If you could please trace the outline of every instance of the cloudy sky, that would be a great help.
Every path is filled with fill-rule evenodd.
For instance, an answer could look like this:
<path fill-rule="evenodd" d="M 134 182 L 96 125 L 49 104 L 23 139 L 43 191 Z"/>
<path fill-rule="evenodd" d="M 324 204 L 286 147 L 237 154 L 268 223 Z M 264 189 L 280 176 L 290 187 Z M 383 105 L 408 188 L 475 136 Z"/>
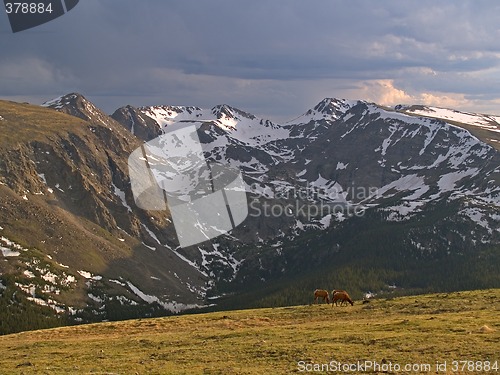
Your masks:
<path fill-rule="evenodd" d="M 225 103 L 260 116 L 276 120 L 291 119 L 304 112 L 325 97 L 363 99 L 386 105 L 402 103 L 422 103 L 480 112 L 500 114 L 500 1 L 423 0 L 415 1 L 245 0 L 142 0 L 80 0 L 79 4 L 67 14 L 42 26 L 12 34 L 6 14 L 0 15 L 0 98 L 39 104 L 54 97 L 74 91 L 80 92 L 109 114 L 122 105 L 195 105 L 206 108 Z"/>

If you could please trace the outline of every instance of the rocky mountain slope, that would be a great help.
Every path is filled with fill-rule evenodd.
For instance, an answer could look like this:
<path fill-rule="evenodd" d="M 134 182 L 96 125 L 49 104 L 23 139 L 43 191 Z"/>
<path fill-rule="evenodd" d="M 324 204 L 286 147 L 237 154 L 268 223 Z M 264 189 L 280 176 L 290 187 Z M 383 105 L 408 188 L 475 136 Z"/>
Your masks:
<path fill-rule="evenodd" d="M 31 299 L 74 312 L 111 318 L 131 309 L 138 314 L 153 314 L 212 304 L 237 303 L 235 297 L 256 289 L 268 295 L 294 285 L 292 298 L 305 299 L 310 287 L 321 281 L 339 283 L 360 293 L 390 285 L 407 288 L 434 288 L 485 287 L 498 282 L 498 262 L 486 270 L 483 265 L 498 260 L 500 239 L 500 144 L 497 117 L 403 105 L 392 109 L 361 101 L 326 99 L 294 120 L 280 125 L 223 104 L 210 109 L 177 106 L 121 107 L 110 118 L 79 94 L 70 94 L 46 103 L 45 108 L 6 102 L 0 102 L 0 125 L 5 137 L 0 148 L 0 227 L 6 256 L 0 272 L 22 274 L 12 286 L 23 289 Z M 132 150 L 164 133 L 170 125 L 181 122 L 195 124 L 205 159 L 241 170 L 248 201 L 248 217 L 231 232 L 194 246 L 180 249 L 169 211 L 143 211 L 135 205 L 126 162 Z M 260 301 L 261 295 L 249 295 L 245 303 Z M 441 283 L 451 273 L 461 277 Z M 36 253 L 43 267 L 32 262 Z"/>
<path fill-rule="evenodd" d="M 113 317 L 139 316 L 165 310 L 174 312 L 203 304 L 207 278 L 172 251 L 160 246 L 154 232 L 156 227 L 168 227 L 168 213 L 147 213 L 133 207 L 128 184 L 127 156 L 141 143 L 121 126 L 79 95 L 65 96 L 68 101 L 61 112 L 67 111 L 71 115 L 36 106 L 0 101 L 2 139 L 0 149 L 0 243 L 4 258 L 0 264 L 4 287 L 23 290 L 32 302 L 72 314 L 75 319 L 86 319 L 90 316 Z M 14 278 L 3 278 L 12 274 Z"/>

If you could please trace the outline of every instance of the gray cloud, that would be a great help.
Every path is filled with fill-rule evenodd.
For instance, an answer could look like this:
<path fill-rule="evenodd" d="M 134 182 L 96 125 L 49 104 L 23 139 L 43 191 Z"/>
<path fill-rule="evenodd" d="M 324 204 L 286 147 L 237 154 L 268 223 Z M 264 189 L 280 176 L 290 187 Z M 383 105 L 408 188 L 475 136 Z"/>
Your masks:
<path fill-rule="evenodd" d="M 363 96 L 366 81 L 391 80 L 394 87 L 416 97 L 422 93 L 460 95 L 467 104 L 467 98 L 484 101 L 481 108 L 495 109 L 499 102 L 500 29 L 497 22 L 500 6 L 496 1 L 421 1 L 417 2 L 321 1 L 280 0 L 251 2 L 228 0 L 215 0 L 204 2 L 149 0 L 139 2 L 131 0 L 85 0 L 66 15 L 40 27 L 12 35 L 6 18 L 0 20 L 0 98 L 29 97 L 39 102 L 70 91 L 81 91 L 109 113 L 120 105 L 175 104 L 210 106 L 224 102 L 265 116 L 294 117 L 326 96 Z"/>

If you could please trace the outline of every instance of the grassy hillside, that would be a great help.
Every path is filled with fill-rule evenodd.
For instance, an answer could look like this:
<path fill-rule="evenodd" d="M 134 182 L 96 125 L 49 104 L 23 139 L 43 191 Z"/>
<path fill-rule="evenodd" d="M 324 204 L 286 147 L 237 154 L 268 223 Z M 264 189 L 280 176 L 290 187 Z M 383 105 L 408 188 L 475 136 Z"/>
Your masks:
<path fill-rule="evenodd" d="M 85 125 L 86 123 L 82 120 L 72 116 L 57 112 L 51 109 L 25 103 L 25 104 L 0 100 L 0 116 L 3 118 L 0 121 L 0 129 L 2 136 L 0 139 L 0 147 L 9 146 L 21 142 L 26 142 L 34 140 L 42 140 L 51 135 L 56 134 Z"/>
<path fill-rule="evenodd" d="M 280 374 L 295 373 L 325 365 L 340 366 L 337 362 L 376 366 L 388 373 L 436 373 L 436 363 L 447 366 L 445 373 L 473 373 L 472 369 L 491 367 L 489 373 L 496 373 L 500 363 L 498 344 L 500 340 L 500 289 L 444 294 L 438 294 L 374 300 L 366 305 L 357 300 L 354 306 L 308 305 L 269 309 L 245 310 L 96 324 L 21 333 L 0 337 L 0 368 L 3 373 L 39 373 L 188 374 Z M 364 371 L 373 373 L 373 368 L 366 367 Z M 407 364 L 411 366 L 409 371 L 404 371 Z M 364 372 L 358 369 L 351 374 Z"/>

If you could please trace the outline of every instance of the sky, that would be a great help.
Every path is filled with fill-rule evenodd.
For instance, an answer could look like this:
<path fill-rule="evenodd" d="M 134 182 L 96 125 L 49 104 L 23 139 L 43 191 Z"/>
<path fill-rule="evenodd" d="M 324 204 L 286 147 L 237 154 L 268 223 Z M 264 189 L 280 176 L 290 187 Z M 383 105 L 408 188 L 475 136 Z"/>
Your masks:
<path fill-rule="evenodd" d="M 12 34 L 6 13 L 0 15 L 0 98 L 38 104 L 69 92 L 79 92 L 107 113 L 126 105 L 191 105 L 207 108 L 220 104 L 227 104 L 266 119 L 284 121 L 297 117 L 326 97 L 368 100 L 382 105 L 425 104 L 483 113 L 500 114 L 500 1 L 421 0 L 350 1 L 318 0 L 202 0 L 80 0 L 79 4 L 67 14 L 38 27 Z"/>

